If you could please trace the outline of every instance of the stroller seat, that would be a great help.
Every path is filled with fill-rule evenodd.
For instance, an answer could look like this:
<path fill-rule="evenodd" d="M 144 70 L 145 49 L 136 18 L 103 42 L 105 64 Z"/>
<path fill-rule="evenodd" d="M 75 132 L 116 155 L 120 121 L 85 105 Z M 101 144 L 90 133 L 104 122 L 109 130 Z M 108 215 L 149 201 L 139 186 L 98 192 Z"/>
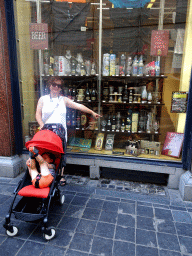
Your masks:
<path fill-rule="evenodd" d="M 47 228 L 48 218 L 48 213 L 51 201 L 52 198 L 56 199 L 57 202 L 62 205 L 64 203 L 65 197 L 61 193 L 58 185 L 59 183 L 59 171 L 61 167 L 61 162 L 63 151 L 63 146 L 61 138 L 53 132 L 49 130 L 42 130 L 37 132 L 32 139 L 26 143 L 26 148 L 28 149 L 35 146 L 39 151 L 39 155 L 45 152 L 50 152 L 54 154 L 56 159 L 55 161 L 56 171 L 54 179 L 52 183 L 49 187 L 43 188 L 36 188 L 32 185 L 31 178 L 29 174 L 28 167 L 24 176 L 20 181 L 14 193 L 15 195 L 8 214 L 6 215 L 4 227 L 6 230 L 8 236 L 15 236 L 18 232 L 18 228 L 10 224 L 11 214 L 13 213 L 16 218 L 28 222 L 33 222 L 39 220 L 43 221 L 42 229 L 44 238 L 48 240 L 52 239 L 55 235 L 55 228 Z M 17 196 L 21 198 L 15 206 L 14 204 L 15 200 Z"/>
<path fill-rule="evenodd" d="M 26 197 L 44 198 L 47 198 L 49 194 L 50 190 L 50 187 L 42 188 L 41 189 L 37 188 L 36 189 L 33 185 L 29 185 L 24 187 L 18 192 L 18 195 Z"/>

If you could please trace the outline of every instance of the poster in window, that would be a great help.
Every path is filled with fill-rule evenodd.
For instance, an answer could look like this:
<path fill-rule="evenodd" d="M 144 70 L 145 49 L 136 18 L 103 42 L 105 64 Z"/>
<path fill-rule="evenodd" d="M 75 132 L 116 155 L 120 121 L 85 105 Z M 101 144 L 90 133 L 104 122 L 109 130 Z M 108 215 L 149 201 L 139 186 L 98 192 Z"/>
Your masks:
<path fill-rule="evenodd" d="M 151 36 L 151 56 L 167 56 L 168 52 L 169 40 L 169 31 L 167 30 L 153 30 Z"/>
<path fill-rule="evenodd" d="M 172 157 L 179 158 L 180 156 L 181 151 L 183 143 L 184 137 L 184 133 L 171 132 L 167 132 L 167 133 L 163 147 L 161 154 L 164 155 L 170 156 Z"/>
<path fill-rule="evenodd" d="M 188 94 L 187 92 L 177 91 L 179 92 L 173 92 L 172 94 L 171 111 L 173 113 L 186 113 L 187 108 L 187 104 Z"/>
<path fill-rule="evenodd" d="M 96 138 L 95 149 L 98 150 L 102 150 L 103 145 L 104 135 L 103 133 L 99 133 Z"/>

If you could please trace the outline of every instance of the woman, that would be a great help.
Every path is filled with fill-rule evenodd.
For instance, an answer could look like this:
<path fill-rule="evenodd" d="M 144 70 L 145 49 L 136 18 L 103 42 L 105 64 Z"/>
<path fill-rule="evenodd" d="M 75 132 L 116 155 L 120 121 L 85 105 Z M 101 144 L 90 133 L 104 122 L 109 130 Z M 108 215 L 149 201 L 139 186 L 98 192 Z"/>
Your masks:
<path fill-rule="evenodd" d="M 55 123 L 61 123 L 65 130 L 65 139 L 67 143 L 67 136 L 66 115 L 66 107 L 73 108 L 92 115 L 95 119 L 97 119 L 101 116 L 85 106 L 81 104 L 75 102 L 68 98 L 64 96 L 61 96 L 60 94 L 62 87 L 63 82 L 61 78 L 57 77 L 51 77 L 48 82 L 48 85 L 50 90 L 50 94 L 40 97 L 40 98 L 37 105 L 36 114 L 36 119 L 39 124 L 41 129 L 43 128 L 44 124 Z M 63 175 L 64 175 L 64 168 L 62 168 L 61 173 L 61 177 L 60 184 L 65 186 L 66 182 Z"/>

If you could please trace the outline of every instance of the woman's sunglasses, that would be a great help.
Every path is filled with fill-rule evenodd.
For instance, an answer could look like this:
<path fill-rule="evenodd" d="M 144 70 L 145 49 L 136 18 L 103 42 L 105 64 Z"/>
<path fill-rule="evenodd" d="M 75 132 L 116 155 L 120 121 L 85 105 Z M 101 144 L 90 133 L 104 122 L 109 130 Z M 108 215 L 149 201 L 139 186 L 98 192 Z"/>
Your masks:
<path fill-rule="evenodd" d="M 53 83 L 50 84 L 54 87 L 58 86 L 56 87 L 60 88 L 63 87 L 61 86 L 63 85 L 59 84 L 53 82 Z"/>

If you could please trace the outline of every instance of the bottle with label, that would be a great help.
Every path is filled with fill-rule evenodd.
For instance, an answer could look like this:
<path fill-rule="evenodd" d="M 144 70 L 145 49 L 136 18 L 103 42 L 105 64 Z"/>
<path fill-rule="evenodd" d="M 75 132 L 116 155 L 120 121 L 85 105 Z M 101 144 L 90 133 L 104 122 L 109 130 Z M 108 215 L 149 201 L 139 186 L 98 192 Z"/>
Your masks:
<path fill-rule="evenodd" d="M 66 50 L 66 56 L 65 54 L 66 62 L 66 73 L 67 75 L 71 75 L 71 59 L 72 55 L 71 57 L 71 51 L 70 50 Z"/>
<path fill-rule="evenodd" d="M 126 127 L 125 128 L 126 132 L 129 132 L 130 134 L 131 130 L 132 116 L 132 110 L 129 110 L 127 116 L 126 123 Z"/>
<path fill-rule="evenodd" d="M 143 66 L 144 68 L 143 60 L 143 56 L 141 55 L 139 60 L 138 69 L 138 74 L 139 76 L 143 76 Z"/>
<path fill-rule="evenodd" d="M 81 76 L 85 76 L 86 74 L 85 65 L 83 61 L 81 64 L 81 69 L 80 67 L 81 71 Z"/>
<path fill-rule="evenodd" d="M 132 87 L 129 91 L 129 103 L 133 103 L 133 90 Z"/>
<path fill-rule="evenodd" d="M 119 71 L 120 76 L 125 76 L 125 69 L 126 61 L 126 57 L 123 53 L 121 56 L 120 62 Z"/>
<path fill-rule="evenodd" d="M 139 113 L 137 111 L 133 111 L 132 114 L 132 123 L 131 132 L 133 133 L 137 133 L 138 131 L 138 125 Z"/>
<path fill-rule="evenodd" d="M 132 76 L 137 76 L 138 72 L 138 65 L 137 56 L 135 56 L 134 59 L 132 67 Z"/>
<path fill-rule="evenodd" d="M 110 114 L 107 121 L 106 129 L 107 131 L 111 131 L 112 127 Z"/>
<path fill-rule="evenodd" d="M 94 61 L 91 65 L 91 75 L 96 75 L 96 67 Z"/>
<path fill-rule="evenodd" d="M 113 133 L 116 129 L 116 120 L 115 115 L 113 115 L 112 122 L 112 131 Z"/>
<path fill-rule="evenodd" d="M 93 83 L 93 86 L 91 94 L 91 101 L 96 101 L 97 99 L 97 92 L 95 87 L 95 83 Z"/>
<path fill-rule="evenodd" d="M 74 76 L 76 75 L 76 62 L 75 58 L 72 57 L 71 64 L 71 75 Z"/>
<path fill-rule="evenodd" d="M 127 76 L 130 76 L 132 73 L 132 65 L 131 67 L 132 63 L 132 57 L 130 56 L 128 56 L 127 63 Z"/>
<path fill-rule="evenodd" d="M 88 82 L 86 85 L 85 98 L 86 101 L 89 102 L 91 101 L 91 97 L 88 85 Z"/>
<path fill-rule="evenodd" d="M 160 61 L 156 61 L 155 64 L 155 74 L 156 76 L 160 76 Z"/>
<path fill-rule="evenodd" d="M 87 114 L 83 112 L 81 114 L 81 129 L 84 130 L 86 129 L 87 122 L 88 118 L 87 120 Z"/>
<path fill-rule="evenodd" d="M 121 127 L 121 132 L 125 132 L 125 120 L 126 119 L 122 118 Z"/>
<path fill-rule="evenodd" d="M 123 103 L 127 103 L 128 101 L 128 93 L 127 84 L 125 84 L 125 87 L 123 95 Z"/>
<path fill-rule="evenodd" d="M 121 124 L 120 119 L 121 121 L 121 117 L 120 112 L 118 112 L 116 118 L 116 132 L 120 132 Z"/>
<path fill-rule="evenodd" d="M 146 103 L 147 101 L 147 95 L 148 97 L 147 93 L 146 86 L 143 86 L 141 97 L 141 103 Z"/>

